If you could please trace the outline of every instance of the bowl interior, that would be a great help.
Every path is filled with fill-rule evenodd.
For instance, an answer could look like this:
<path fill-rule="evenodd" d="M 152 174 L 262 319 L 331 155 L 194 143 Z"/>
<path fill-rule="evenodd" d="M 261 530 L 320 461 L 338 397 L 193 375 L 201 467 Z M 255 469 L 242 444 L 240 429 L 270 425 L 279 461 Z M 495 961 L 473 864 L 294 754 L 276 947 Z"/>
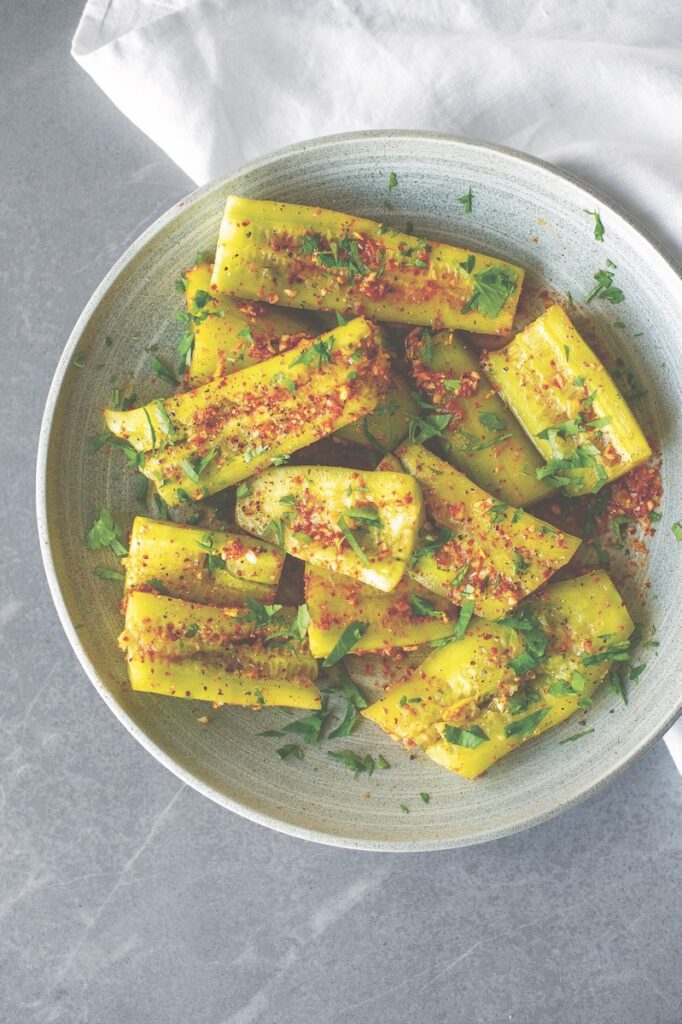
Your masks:
<path fill-rule="evenodd" d="M 39 468 L 39 517 L 50 582 L 69 638 L 101 694 L 138 739 L 180 776 L 225 806 L 275 827 L 322 841 L 368 848 L 417 849 L 453 846 L 492 838 L 539 821 L 580 798 L 623 765 L 657 735 L 676 714 L 682 658 L 677 632 L 682 616 L 682 545 L 675 542 L 670 525 L 682 516 L 682 349 L 679 333 L 682 311 L 679 280 L 661 254 L 620 213 L 573 181 L 511 153 L 448 138 L 403 132 L 321 139 L 265 158 L 237 175 L 199 190 L 155 224 L 117 264 L 88 305 L 61 360 L 47 409 Z M 636 413 L 663 454 L 664 518 L 650 543 L 650 558 L 623 585 L 631 613 L 660 646 L 643 648 L 635 662 L 646 664 L 625 706 L 604 687 L 587 717 L 595 732 L 578 743 L 557 742 L 580 729 L 575 720 L 529 744 L 474 783 L 457 779 L 419 755 L 414 759 L 367 722 L 336 747 L 384 755 L 392 769 L 357 778 L 327 757 L 328 743 L 306 749 L 304 761 L 282 764 L 276 754 L 277 741 L 257 734 L 282 722 L 281 711 L 209 710 L 206 705 L 131 693 L 116 638 L 121 629 L 120 585 L 95 578 L 94 565 L 114 566 L 113 557 L 85 550 L 83 536 L 100 506 L 107 506 L 126 530 L 142 509 L 133 472 L 124 470 L 122 454 L 108 446 L 90 455 L 87 438 L 102 432 L 101 409 L 110 402 L 111 389 L 130 380 L 139 401 L 158 395 L 159 385 L 150 383 L 152 353 L 177 363 L 176 347 L 182 326 L 174 315 L 180 303 L 173 283 L 198 251 L 214 248 L 224 199 L 228 192 L 346 209 L 397 225 L 412 222 L 417 233 L 493 253 L 526 266 L 532 283 L 582 300 L 608 257 L 616 266 L 616 282 L 627 298 L 621 305 L 590 304 L 590 333 L 611 365 L 632 372 L 647 392 L 635 402 Z M 592 220 L 583 211 L 599 207 L 607 231 L 602 244 L 593 239 Z M 468 216 L 456 199 L 472 185 L 474 209 Z M 396 173 L 399 187 L 388 190 L 389 172 Z M 420 791 L 431 794 L 428 805 L 419 799 Z M 208 712 L 209 725 L 197 722 Z"/>

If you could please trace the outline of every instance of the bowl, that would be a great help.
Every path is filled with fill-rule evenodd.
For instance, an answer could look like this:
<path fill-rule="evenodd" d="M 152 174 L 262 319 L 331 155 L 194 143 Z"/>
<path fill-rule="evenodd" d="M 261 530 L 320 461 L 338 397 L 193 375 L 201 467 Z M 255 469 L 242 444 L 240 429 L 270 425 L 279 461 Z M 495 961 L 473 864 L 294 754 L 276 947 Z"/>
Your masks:
<path fill-rule="evenodd" d="M 551 166 L 514 151 L 445 135 L 389 131 L 324 137 L 278 151 L 192 193 L 150 226 L 117 262 L 90 299 L 63 352 L 47 401 L 38 452 L 37 503 L 40 541 L 51 591 L 67 636 L 89 678 L 112 711 L 146 749 L 185 782 L 229 810 L 286 833 L 334 845 L 373 850 L 420 851 L 483 842 L 540 823 L 602 786 L 663 733 L 679 712 L 682 669 L 682 543 L 676 542 L 671 525 L 682 517 L 682 289 L 679 276 L 654 240 L 608 199 Z M 420 754 L 413 757 L 366 721 L 341 745 L 360 753 L 383 754 L 392 768 L 357 777 L 327 756 L 328 743 L 307 747 L 304 760 L 279 761 L 276 741 L 258 734 L 281 723 L 282 712 L 221 708 L 131 692 L 116 638 L 121 630 L 120 585 L 97 578 L 92 570 L 107 559 L 84 548 L 84 534 L 100 506 L 107 506 L 126 529 L 141 510 L 133 474 L 124 472 L 121 453 L 108 446 L 92 455 L 87 437 L 102 432 L 101 410 L 110 400 L 112 384 L 129 378 L 140 402 L 159 394 L 159 382 L 151 384 L 151 351 L 174 362 L 179 332 L 175 280 L 197 251 L 214 248 L 225 197 L 230 193 L 326 206 L 401 225 L 411 220 L 417 233 L 492 253 L 527 267 L 531 288 L 570 293 L 576 303 L 592 289 L 594 273 L 612 260 L 623 304 L 591 303 L 590 336 L 606 357 L 645 388 L 634 409 L 662 453 L 663 518 L 650 541 L 648 560 L 630 573 L 623 590 L 631 612 L 651 646 L 641 646 L 634 663 L 646 666 L 630 689 L 628 706 L 603 686 L 587 719 L 594 732 L 574 744 L 558 742 L 579 729 L 573 721 L 532 741 L 473 783 L 454 777 Z M 604 241 L 595 240 L 590 210 L 599 210 L 605 229 Z M 471 214 L 457 199 L 473 188 Z M 391 171 L 397 176 L 398 187 L 387 188 Z"/>

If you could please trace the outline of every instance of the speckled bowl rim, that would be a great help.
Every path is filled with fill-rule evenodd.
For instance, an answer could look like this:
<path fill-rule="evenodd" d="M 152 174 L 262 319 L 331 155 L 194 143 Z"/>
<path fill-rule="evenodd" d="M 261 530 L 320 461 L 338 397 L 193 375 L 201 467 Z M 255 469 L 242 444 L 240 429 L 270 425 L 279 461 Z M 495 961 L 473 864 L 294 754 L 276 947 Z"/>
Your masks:
<path fill-rule="evenodd" d="M 378 852 L 422 852 L 449 849 L 487 842 L 537 826 L 586 799 L 614 778 L 647 749 L 668 729 L 682 712 L 682 697 L 663 719 L 634 748 L 606 767 L 589 784 L 548 811 L 529 813 L 518 821 L 471 835 L 436 841 L 370 841 L 332 834 L 291 824 L 243 805 L 198 779 L 159 747 L 132 719 L 108 691 L 84 649 L 67 611 L 49 541 L 47 501 L 47 470 L 54 415 L 65 375 L 83 333 L 101 300 L 119 275 L 144 246 L 187 208 L 208 193 L 223 187 L 227 193 L 234 178 L 263 168 L 282 159 L 340 143 L 349 144 L 373 139 L 410 140 L 426 139 L 496 154 L 500 154 L 585 190 L 601 207 L 620 218 L 632 228 L 663 262 L 678 285 L 682 287 L 682 274 L 671 256 L 640 223 L 615 202 L 579 178 L 546 162 L 514 149 L 445 133 L 404 130 L 374 130 L 317 137 L 273 151 L 236 169 L 233 173 L 194 190 L 151 224 L 127 249 L 96 288 L 73 329 L 58 363 L 47 398 L 39 435 L 36 474 L 36 505 L 39 542 L 50 591 L 64 631 L 82 667 L 107 706 L 137 741 L 162 764 L 186 784 L 223 807 L 245 818 L 285 834 L 331 846 Z"/>

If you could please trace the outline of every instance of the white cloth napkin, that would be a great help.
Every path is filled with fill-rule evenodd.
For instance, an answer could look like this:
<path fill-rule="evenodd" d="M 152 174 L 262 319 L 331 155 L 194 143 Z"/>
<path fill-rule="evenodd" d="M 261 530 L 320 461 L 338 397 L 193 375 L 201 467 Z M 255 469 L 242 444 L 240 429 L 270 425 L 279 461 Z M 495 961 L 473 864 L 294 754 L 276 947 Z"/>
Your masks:
<path fill-rule="evenodd" d="M 199 185 L 262 153 L 302 139 L 344 131 L 391 127 L 444 131 L 502 143 L 540 156 L 592 182 L 629 208 L 675 254 L 682 253 L 682 194 L 679 170 L 682 147 L 682 5 L 675 0 L 407 0 L 88 0 L 73 42 L 73 56 L 129 119 L 151 138 Z M 682 722 L 665 738 L 682 772 Z"/>

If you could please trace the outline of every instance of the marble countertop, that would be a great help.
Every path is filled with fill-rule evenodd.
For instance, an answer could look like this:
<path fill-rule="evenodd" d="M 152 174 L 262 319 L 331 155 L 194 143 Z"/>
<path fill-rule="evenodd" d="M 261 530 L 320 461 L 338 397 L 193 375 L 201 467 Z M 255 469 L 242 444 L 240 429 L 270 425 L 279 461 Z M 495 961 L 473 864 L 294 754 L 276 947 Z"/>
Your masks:
<path fill-rule="evenodd" d="M 44 399 L 63 344 L 95 285 L 137 234 L 191 187 L 186 177 L 121 116 L 68 55 L 82 0 L 1 2 L 5 49 L 0 71 L 3 102 L 1 271 L 5 305 L 2 386 L 2 578 L 3 704 L 0 722 L 0 1023 L 7 1024 L 308 1024 L 397 1024 L 405 1020 L 475 1024 L 677 1024 L 682 1014 L 679 778 L 661 742 L 596 796 L 540 828 L 481 847 L 416 856 L 358 853 L 316 846 L 273 833 L 223 811 L 183 785 L 142 750 L 113 717 L 88 682 L 63 635 L 48 593 L 37 544 L 33 505 L 34 455 Z"/>

